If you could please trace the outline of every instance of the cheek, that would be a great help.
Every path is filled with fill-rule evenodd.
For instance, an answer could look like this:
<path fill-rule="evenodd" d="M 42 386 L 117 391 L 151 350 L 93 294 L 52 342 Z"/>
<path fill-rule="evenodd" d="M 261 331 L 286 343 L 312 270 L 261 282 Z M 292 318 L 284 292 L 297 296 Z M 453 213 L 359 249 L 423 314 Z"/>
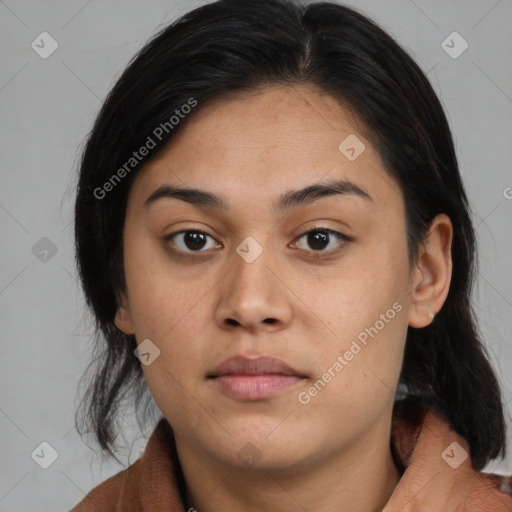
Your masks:
<path fill-rule="evenodd" d="M 131 304 L 131 308 L 136 338 L 139 343 L 148 337 L 160 350 L 160 361 L 166 369 L 182 381 L 182 376 L 186 369 L 190 375 L 194 367 L 199 367 L 200 357 L 204 352 L 204 348 L 201 344 L 201 340 L 205 339 L 204 326 L 208 323 L 207 298 L 207 287 L 201 288 L 192 287 L 184 283 L 172 283 L 161 279 L 154 282 L 152 286 L 143 286 Z"/>
<path fill-rule="evenodd" d="M 341 277 L 322 295 L 322 319 L 327 317 L 330 330 L 328 339 L 318 352 L 320 364 L 319 377 L 321 381 L 317 387 L 323 391 L 317 393 L 324 397 L 316 399 L 318 406 L 328 408 L 330 403 L 337 402 L 342 411 L 346 406 L 363 415 L 379 410 L 394 397 L 401 369 L 407 329 L 408 298 L 406 289 L 408 273 L 407 259 L 390 245 L 382 244 L 378 252 L 367 251 L 352 268 L 344 270 Z M 325 392 L 322 384 L 327 381 Z M 318 293 L 309 297 L 319 297 Z"/>
<path fill-rule="evenodd" d="M 131 315 L 137 339 L 151 338 L 157 340 L 163 338 L 171 332 L 178 323 L 186 319 L 187 312 L 191 310 L 208 291 L 206 281 L 191 283 L 189 279 L 184 279 L 184 270 L 172 262 L 169 255 L 159 241 L 155 237 L 142 231 L 137 231 L 134 226 L 132 232 L 126 233 L 124 258 L 125 264 L 125 270 Z"/>
<path fill-rule="evenodd" d="M 151 394 L 159 408 L 177 431 L 188 429 L 200 429 L 205 420 L 204 413 L 201 403 L 191 398 L 195 395 L 194 386 L 204 379 L 204 361 L 205 347 L 200 343 L 205 337 L 199 328 L 206 314 L 199 301 L 198 295 L 186 287 L 181 290 L 176 287 L 167 287 L 161 280 L 159 285 L 154 287 L 149 294 L 142 290 L 134 306 L 135 316 L 135 332 L 138 342 L 148 338 L 152 341 L 160 352 L 158 356 L 151 365 L 142 365 L 144 376 Z"/>
<path fill-rule="evenodd" d="M 387 313 L 388 324 L 379 319 L 369 322 L 362 328 L 356 330 L 354 336 L 342 337 L 336 348 L 322 351 L 322 368 L 310 385 L 296 400 L 301 404 L 296 412 L 307 422 L 317 417 L 322 424 L 317 426 L 318 429 L 337 433 L 342 439 L 345 435 L 347 440 L 374 426 L 384 411 L 393 401 L 395 396 L 402 363 L 406 326 L 403 321 L 404 309 L 400 309 L 392 319 L 393 313 Z M 387 310 L 383 309 L 384 316 Z"/>
<path fill-rule="evenodd" d="M 197 378 L 196 374 L 202 367 L 200 358 L 205 350 L 201 350 L 200 341 L 203 337 L 200 328 L 207 314 L 204 300 L 209 288 L 205 282 L 192 284 L 183 278 L 177 279 L 171 272 L 171 267 L 165 268 L 158 260 L 159 256 L 152 260 L 148 255 L 131 253 L 131 259 L 127 259 L 125 266 L 129 296 L 131 317 L 136 338 L 139 344 L 148 338 L 156 347 L 155 352 L 160 354 L 150 365 L 141 365 L 151 393 L 161 409 L 167 403 L 177 403 L 184 407 L 189 403 L 184 400 L 184 389 L 191 378 Z"/>
<path fill-rule="evenodd" d="M 150 366 L 143 366 L 144 377 L 150 392 L 159 409 L 178 432 L 193 431 L 199 431 L 204 428 L 206 408 L 202 401 L 195 398 L 195 393 L 189 391 L 190 387 L 188 380 L 196 367 L 193 363 L 184 358 L 180 355 L 164 350 L 158 359 Z"/>

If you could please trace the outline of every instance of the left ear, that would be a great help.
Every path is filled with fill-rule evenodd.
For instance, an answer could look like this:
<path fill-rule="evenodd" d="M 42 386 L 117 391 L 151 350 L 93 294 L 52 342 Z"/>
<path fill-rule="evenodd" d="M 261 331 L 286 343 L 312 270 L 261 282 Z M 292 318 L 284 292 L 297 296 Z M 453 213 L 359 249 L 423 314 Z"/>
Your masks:
<path fill-rule="evenodd" d="M 411 288 L 412 300 L 408 322 L 411 327 L 420 328 L 424 327 L 432 322 L 433 318 L 431 314 L 436 314 L 441 309 L 448 294 L 452 273 L 451 247 L 453 234 L 453 228 L 450 218 L 445 214 L 438 214 L 431 222 L 429 232 L 418 253 L 418 260 L 411 276 Z"/>
<path fill-rule="evenodd" d="M 124 294 L 120 294 L 120 298 L 119 302 L 114 319 L 114 322 L 117 328 L 126 334 L 134 334 L 134 329 L 131 314 L 130 308 L 127 303 L 128 302 Z"/>

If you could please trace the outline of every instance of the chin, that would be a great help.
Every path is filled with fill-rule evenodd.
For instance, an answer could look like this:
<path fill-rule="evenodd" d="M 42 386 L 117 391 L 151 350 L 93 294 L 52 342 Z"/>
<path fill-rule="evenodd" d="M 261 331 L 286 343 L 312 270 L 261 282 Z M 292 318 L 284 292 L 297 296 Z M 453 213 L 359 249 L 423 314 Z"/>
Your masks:
<path fill-rule="evenodd" d="M 242 469 L 278 472 L 285 472 L 301 468 L 313 458 L 317 458 L 318 448 L 312 442 L 312 434 L 307 436 L 283 427 L 276 427 L 283 418 L 273 419 L 266 421 L 260 421 L 257 425 L 245 421 L 244 425 L 238 425 L 238 429 L 232 424 L 224 424 L 233 437 L 222 436 L 224 442 L 218 443 L 210 437 L 203 440 L 211 446 L 207 448 L 215 458 L 225 464 Z M 277 429 L 280 429 L 279 435 L 276 435 Z"/>

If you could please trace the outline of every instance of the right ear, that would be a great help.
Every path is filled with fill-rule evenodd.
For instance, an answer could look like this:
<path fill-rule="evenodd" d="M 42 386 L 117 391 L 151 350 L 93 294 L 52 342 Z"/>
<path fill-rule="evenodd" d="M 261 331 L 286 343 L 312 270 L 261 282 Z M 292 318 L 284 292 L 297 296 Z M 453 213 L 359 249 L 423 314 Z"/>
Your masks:
<path fill-rule="evenodd" d="M 118 306 L 114 320 L 115 325 L 123 332 L 128 335 L 134 334 L 134 330 L 132 321 L 131 314 L 128 302 L 123 294 L 121 297 L 121 305 Z"/>

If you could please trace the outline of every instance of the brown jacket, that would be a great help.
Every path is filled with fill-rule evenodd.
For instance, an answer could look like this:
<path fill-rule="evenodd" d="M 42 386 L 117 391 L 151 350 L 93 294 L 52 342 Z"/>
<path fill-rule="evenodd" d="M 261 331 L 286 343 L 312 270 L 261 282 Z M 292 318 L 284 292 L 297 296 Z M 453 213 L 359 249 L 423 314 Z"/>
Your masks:
<path fill-rule="evenodd" d="M 467 442 L 451 429 L 450 425 L 432 408 L 422 413 L 420 422 L 417 426 L 402 418 L 393 417 L 391 437 L 391 450 L 402 476 L 383 512 L 419 512 L 425 510 L 441 512 L 512 512 L 512 477 L 500 477 L 490 474 L 477 472 L 472 468 L 469 457 L 456 468 L 454 462 L 461 448 L 449 448 L 453 441 L 470 453 Z M 186 512 L 181 496 L 184 484 L 176 453 L 172 431 L 167 421 L 163 417 L 152 434 L 140 459 L 126 469 L 111 477 L 90 491 L 71 512 Z M 444 503 L 443 510 L 439 509 L 439 502 Z"/>

